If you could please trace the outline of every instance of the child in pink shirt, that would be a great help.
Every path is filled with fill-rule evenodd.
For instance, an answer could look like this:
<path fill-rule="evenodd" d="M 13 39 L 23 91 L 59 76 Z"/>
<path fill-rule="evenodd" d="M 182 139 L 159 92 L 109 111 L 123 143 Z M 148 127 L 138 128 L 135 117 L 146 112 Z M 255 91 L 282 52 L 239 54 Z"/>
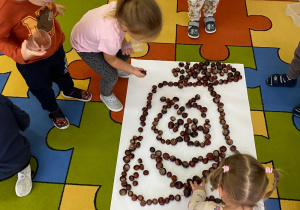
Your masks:
<path fill-rule="evenodd" d="M 131 65 L 126 62 L 129 58 L 131 53 L 133 53 L 133 49 L 121 51 L 121 47 L 126 41 L 124 37 L 127 32 L 133 39 L 140 41 L 143 40 L 149 40 L 155 38 L 160 33 L 162 26 L 162 15 L 159 7 L 154 0 L 133 0 L 129 1 L 123 0 L 118 0 L 94 9 L 87 12 L 74 27 L 71 33 L 71 43 L 73 47 L 84 61 L 96 72 L 102 77 L 100 84 L 101 91 L 100 98 L 110 110 L 117 112 L 123 110 L 123 105 L 112 92 L 113 88 L 119 77 L 127 77 L 132 74 L 138 77 L 145 77 L 145 70 Z"/>

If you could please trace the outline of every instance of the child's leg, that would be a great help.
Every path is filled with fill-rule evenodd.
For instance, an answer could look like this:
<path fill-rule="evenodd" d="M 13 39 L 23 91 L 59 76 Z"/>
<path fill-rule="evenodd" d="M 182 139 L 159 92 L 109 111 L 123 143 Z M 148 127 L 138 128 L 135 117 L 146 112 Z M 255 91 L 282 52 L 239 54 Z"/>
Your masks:
<path fill-rule="evenodd" d="M 72 79 L 69 73 L 67 60 L 65 54 L 63 47 L 60 47 L 58 51 L 51 57 L 52 61 L 52 67 L 50 73 L 53 80 L 59 87 L 62 91 L 63 92 L 63 96 L 67 98 L 74 98 L 81 101 L 90 101 L 92 97 L 92 95 L 87 91 L 79 89 L 74 87 L 74 84 Z"/>
<path fill-rule="evenodd" d="M 201 16 L 201 9 L 204 3 L 204 0 L 188 0 L 188 11 L 189 9 L 188 15 L 191 21 L 199 21 L 199 20 Z"/>
<path fill-rule="evenodd" d="M 47 111 L 52 112 L 58 109 L 59 108 L 57 103 L 55 94 L 52 88 L 52 81 L 50 75 L 50 67 L 49 62 L 50 64 L 49 58 L 43 60 L 28 64 L 25 65 L 17 64 L 17 67 L 21 74 L 25 80 L 29 88 L 29 89 L 32 93 L 38 100 L 41 104 L 42 108 Z"/>
<path fill-rule="evenodd" d="M 118 79 L 117 70 L 111 66 L 106 62 L 104 58 L 103 53 L 92 53 L 78 52 L 79 55 L 87 65 L 102 77 L 102 79 L 100 82 L 101 94 L 104 96 L 108 96 L 112 94 L 112 90 Z"/>
<path fill-rule="evenodd" d="M 70 94 L 74 89 L 74 84 L 72 79 L 70 75 L 68 70 L 68 66 L 65 54 L 63 47 L 60 47 L 58 50 L 51 58 L 52 65 L 50 73 L 53 80 L 66 95 Z"/>
<path fill-rule="evenodd" d="M 78 52 L 79 56 L 86 62 L 86 64 L 102 77 L 102 79 L 100 82 L 100 86 L 101 92 L 100 97 L 103 102 L 109 109 L 116 112 L 122 110 L 123 106 L 121 102 L 116 98 L 112 91 L 118 79 L 118 76 L 117 69 L 114 68 L 107 63 L 104 58 L 103 53 L 92 53 Z M 120 50 L 117 55 L 117 57 L 118 57 L 125 61 L 128 57 L 126 58 L 119 55 Z"/>
<path fill-rule="evenodd" d="M 190 19 L 190 20 L 188 24 L 188 36 L 191 38 L 198 38 L 199 36 L 199 20 L 201 16 L 201 9 L 203 5 L 204 1 L 205 0 L 188 0 L 188 11 L 189 9 L 188 15 Z"/>
<path fill-rule="evenodd" d="M 297 79 L 300 75 L 300 41 L 299 43 L 296 49 L 295 48 L 294 57 L 290 65 L 289 66 L 289 71 L 287 72 L 287 76 L 291 79 Z"/>
<path fill-rule="evenodd" d="M 215 20 L 213 16 L 216 11 L 219 1 L 220 0 L 205 0 L 205 6 L 203 7 L 204 21 L 205 25 L 205 29 L 207 33 L 214 33 L 216 31 Z"/>
<path fill-rule="evenodd" d="M 58 128 L 63 129 L 67 128 L 69 126 L 69 122 L 67 118 L 63 114 L 59 108 L 57 103 L 55 94 L 52 88 L 52 82 L 51 73 L 53 61 L 52 56 L 48 58 L 29 64 L 23 65 L 17 64 L 18 69 L 25 80 L 30 90 L 33 94 L 39 101 L 41 104 L 43 109 L 49 111 L 49 116 L 53 121 L 54 125 Z"/>
<path fill-rule="evenodd" d="M 275 87 L 292 87 L 296 86 L 297 82 L 297 78 L 299 77 L 300 73 L 300 41 L 294 53 L 294 57 L 290 65 L 289 66 L 289 71 L 285 74 L 274 74 L 269 77 L 266 79 L 266 83 L 268 86 Z"/>

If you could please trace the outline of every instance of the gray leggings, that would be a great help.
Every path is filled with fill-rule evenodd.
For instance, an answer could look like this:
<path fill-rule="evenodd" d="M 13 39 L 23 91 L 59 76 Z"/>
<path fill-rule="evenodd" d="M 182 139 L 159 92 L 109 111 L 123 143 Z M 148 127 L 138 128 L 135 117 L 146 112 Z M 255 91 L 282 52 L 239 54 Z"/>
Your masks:
<path fill-rule="evenodd" d="M 90 52 L 78 52 L 78 54 L 87 65 L 102 77 L 102 81 L 101 79 L 100 84 L 101 94 L 104 96 L 108 96 L 112 94 L 112 90 L 118 79 L 118 77 L 117 70 L 113 67 L 108 64 L 104 58 L 103 54 L 102 52 L 98 53 Z M 127 55 L 122 55 L 122 51 L 120 49 L 116 56 L 122 60 L 126 62 L 129 58 L 131 56 Z"/>
<path fill-rule="evenodd" d="M 288 70 L 287 76 L 292 79 L 297 79 L 300 75 L 300 41 L 299 43 L 296 49 L 295 48 L 294 57 L 290 65 L 289 66 L 289 72 Z"/>

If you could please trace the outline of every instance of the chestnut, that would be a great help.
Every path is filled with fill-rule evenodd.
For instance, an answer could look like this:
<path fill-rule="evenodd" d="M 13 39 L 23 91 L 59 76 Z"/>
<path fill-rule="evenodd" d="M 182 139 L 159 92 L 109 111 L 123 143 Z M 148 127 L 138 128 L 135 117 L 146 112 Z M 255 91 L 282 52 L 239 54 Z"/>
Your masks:
<path fill-rule="evenodd" d="M 160 174 L 162 175 L 166 175 L 166 169 L 164 168 L 160 168 L 159 171 Z"/>
<path fill-rule="evenodd" d="M 144 200 L 144 197 L 142 195 L 138 195 L 138 200 L 140 201 Z"/>
<path fill-rule="evenodd" d="M 189 197 L 191 194 L 191 190 L 189 188 L 185 188 L 184 191 L 184 195 L 185 197 Z"/>
<path fill-rule="evenodd" d="M 177 181 L 175 182 L 175 186 L 178 190 L 179 189 L 183 188 L 183 183 L 181 181 Z"/>
<path fill-rule="evenodd" d="M 181 199 L 181 197 L 178 193 L 176 196 L 175 194 L 175 199 L 176 201 L 180 201 Z"/>
<path fill-rule="evenodd" d="M 121 189 L 119 192 L 120 195 L 122 196 L 127 194 L 127 190 L 125 189 Z"/>
<path fill-rule="evenodd" d="M 131 197 L 132 201 L 136 201 L 137 199 L 137 197 L 134 193 Z"/>

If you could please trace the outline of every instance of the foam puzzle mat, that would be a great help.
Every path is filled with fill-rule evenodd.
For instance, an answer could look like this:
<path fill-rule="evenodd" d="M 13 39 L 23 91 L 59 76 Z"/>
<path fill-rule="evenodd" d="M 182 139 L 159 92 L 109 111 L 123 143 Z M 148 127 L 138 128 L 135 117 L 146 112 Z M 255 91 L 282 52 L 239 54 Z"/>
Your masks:
<path fill-rule="evenodd" d="M 276 1 L 235 0 L 220 1 L 215 15 L 217 30 L 215 34 L 205 34 L 202 17 L 200 21 L 200 39 L 190 39 L 187 34 L 187 0 L 157 0 L 162 10 L 164 23 L 162 32 L 157 39 L 144 45 L 144 51 L 133 54 L 132 58 L 144 60 L 179 61 L 201 62 L 206 60 L 243 64 L 244 68 L 257 157 L 266 166 L 280 169 L 282 176 L 277 189 L 268 200 L 264 201 L 265 209 L 274 210 L 300 210 L 299 178 L 300 174 L 298 151 L 300 146 L 300 118 L 293 117 L 292 109 L 300 103 L 299 84 L 293 88 L 270 88 L 265 83 L 265 78 L 274 73 L 286 73 L 293 57 L 294 51 L 299 42 L 300 29 L 293 24 L 293 20 L 284 13 L 287 5 L 294 2 Z M 27 209 L 72 210 L 106 210 L 110 209 L 124 110 L 117 112 L 110 112 L 100 99 L 99 76 L 84 63 L 70 45 L 70 32 L 78 20 L 89 10 L 110 2 L 106 0 L 73 1 L 57 0 L 56 3 L 64 5 L 67 9 L 64 16 L 57 17 L 66 36 L 64 45 L 69 65 L 69 70 L 76 86 L 90 91 L 93 95 L 93 100 L 87 103 L 66 99 L 61 94 L 57 86 L 53 86 L 56 93 L 59 105 L 71 123 L 69 129 L 61 130 L 54 127 L 46 112 L 41 107 L 37 100 L 28 89 L 24 80 L 18 71 L 13 60 L 0 53 L 0 91 L 31 116 L 31 126 L 22 134 L 29 139 L 32 153 L 31 163 L 33 175 L 33 190 L 28 196 L 22 198 L 16 197 L 15 190 L 16 175 L 0 183 L 0 209 L 7 210 Z M 125 104 L 128 84 L 128 79 L 119 79 L 113 90 L 116 96 Z"/>

